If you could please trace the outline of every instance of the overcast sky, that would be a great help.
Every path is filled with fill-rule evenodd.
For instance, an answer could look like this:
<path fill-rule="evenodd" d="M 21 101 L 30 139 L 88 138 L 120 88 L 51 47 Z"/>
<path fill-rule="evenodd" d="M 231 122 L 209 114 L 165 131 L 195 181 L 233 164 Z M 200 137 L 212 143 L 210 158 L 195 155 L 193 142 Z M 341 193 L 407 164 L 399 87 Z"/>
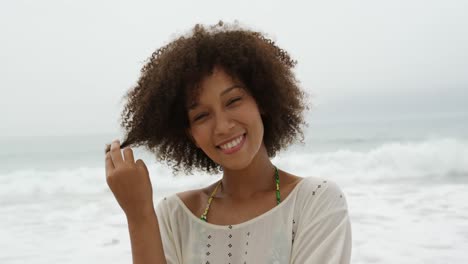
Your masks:
<path fill-rule="evenodd" d="M 468 114 L 468 1 L 393 0 L 389 1 L 271 1 L 123 1 L 57 0 L 25 1 L 0 1 L 0 136 L 21 135 L 54 135 L 112 133 L 119 130 L 118 121 L 122 105 L 120 100 L 126 91 L 135 84 L 144 61 L 157 48 L 190 29 L 196 23 L 213 24 L 221 19 L 227 22 L 237 19 L 241 24 L 266 33 L 298 61 L 296 72 L 302 86 L 310 94 L 315 105 L 310 114 L 320 120 L 382 118 L 404 117 L 408 112 L 410 116 Z"/>

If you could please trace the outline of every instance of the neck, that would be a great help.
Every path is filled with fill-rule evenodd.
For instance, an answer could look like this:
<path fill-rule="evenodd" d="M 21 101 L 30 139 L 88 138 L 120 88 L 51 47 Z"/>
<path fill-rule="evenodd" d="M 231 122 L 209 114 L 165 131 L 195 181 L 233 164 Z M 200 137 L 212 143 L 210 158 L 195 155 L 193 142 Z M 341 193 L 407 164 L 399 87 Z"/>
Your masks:
<path fill-rule="evenodd" d="M 260 149 L 258 154 L 247 167 L 239 170 L 234 170 L 223 168 L 223 175 L 221 189 L 220 193 L 222 193 L 221 197 L 225 198 L 243 200 L 253 198 L 257 195 L 265 194 L 267 192 L 276 191 L 275 172 L 274 166 L 267 155 L 266 149 L 263 145 Z"/>

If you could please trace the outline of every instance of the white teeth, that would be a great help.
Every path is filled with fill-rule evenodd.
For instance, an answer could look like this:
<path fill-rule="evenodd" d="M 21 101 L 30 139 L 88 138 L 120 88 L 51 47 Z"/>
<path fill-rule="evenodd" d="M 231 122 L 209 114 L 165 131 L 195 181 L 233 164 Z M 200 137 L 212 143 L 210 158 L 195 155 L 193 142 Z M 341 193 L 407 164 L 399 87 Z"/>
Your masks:
<path fill-rule="evenodd" d="M 236 139 L 232 140 L 232 141 L 227 143 L 220 146 L 221 150 L 222 148 L 223 150 L 232 148 L 236 146 L 242 141 L 243 135 L 241 136 Z"/>

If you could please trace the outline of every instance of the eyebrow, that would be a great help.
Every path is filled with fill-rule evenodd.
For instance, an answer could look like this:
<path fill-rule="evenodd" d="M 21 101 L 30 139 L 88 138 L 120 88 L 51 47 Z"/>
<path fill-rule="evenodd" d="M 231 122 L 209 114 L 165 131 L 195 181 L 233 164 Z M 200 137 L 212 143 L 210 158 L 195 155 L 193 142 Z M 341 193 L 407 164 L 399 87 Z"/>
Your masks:
<path fill-rule="evenodd" d="M 238 84 L 235 84 L 227 88 L 220 93 L 220 96 L 222 96 L 226 94 L 235 89 L 239 88 L 243 88 L 244 87 Z M 191 104 L 188 108 L 189 111 L 194 109 L 199 105 L 197 104 L 199 103 L 195 102 Z"/>

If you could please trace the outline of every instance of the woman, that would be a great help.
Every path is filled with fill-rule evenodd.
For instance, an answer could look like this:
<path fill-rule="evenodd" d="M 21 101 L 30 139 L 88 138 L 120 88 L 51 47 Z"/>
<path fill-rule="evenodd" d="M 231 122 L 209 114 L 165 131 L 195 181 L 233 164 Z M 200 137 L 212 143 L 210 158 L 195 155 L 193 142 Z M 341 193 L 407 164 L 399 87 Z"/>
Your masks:
<path fill-rule="evenodd" d="M 260 33 L 232 26 L 226 26 L 222 22 L 210 27 L 196 25 L 189 36 L 182 36 L 156 51 L 144 67 L 136 87 L 127 94 L 128 101 L 122 114 L 122 125 L 127 131 L 125 143 L 114 141 L 106 155 L 106 167 L 107 183 L 127 216 L 134 263 L 349 263 L 351 252 L 351 230 L 346 201 L 339 187 L 331 182 L 314 176 L 300 177 L 277 168 L 270 160 L 275 154 L 302 136 L 303 112 L 306 107 L 303 100 L 304 94 L 300 89 L 292 71 L 295 63 L 288 54 Z M 134 159 L 130 146 L 146 145 L 162 161 L 168 162 L 175 171 L 199 169 L 212 173 L 222 172 L 222 179 L 202 189 L 184 191 L 164 198 L 154 208 L 151 183 L 144 161 Z"/>

